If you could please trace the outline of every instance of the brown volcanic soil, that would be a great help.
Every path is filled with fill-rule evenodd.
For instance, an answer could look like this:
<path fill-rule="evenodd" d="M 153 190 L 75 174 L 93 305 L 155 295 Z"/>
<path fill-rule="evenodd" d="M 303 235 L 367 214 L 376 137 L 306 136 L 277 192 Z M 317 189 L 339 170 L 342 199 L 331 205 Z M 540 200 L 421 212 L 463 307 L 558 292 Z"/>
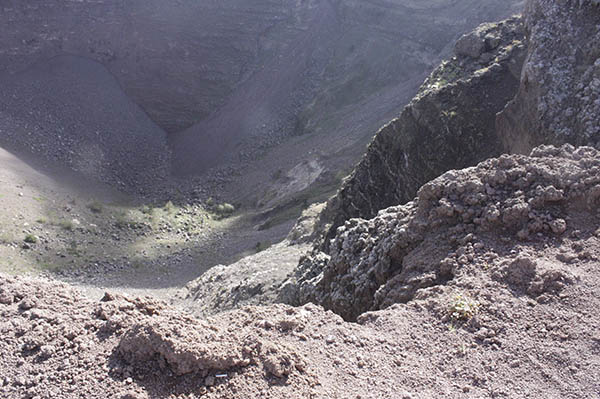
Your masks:
<path fill-rule="evenodd" d="M 341 317 L 312 304 L 294 308 L 286 306 L 246 307 L 202 321 L 152 299 L 129 299 L 108 294 L 101 303 L 92 301 L 65 285 L 49 281 L 0 275 L 0 349 L 0 396 L 8 398 L 166 398 L 509 398 L 592 398 L 600 395 L 600 335 L 598 331 L 600 234 L 597 207 L 599 189 L 589 191 L 586 204 L 571 200 L 566 206 L 550 210 L 565 223 L 521 241 L 505 234 L 485 233 L 459 243 L 466 259 L 453 266 L 454 278 L 441 285 L 419 289 L 410 301 L 358 316 L 356 324 L 343 321 Z M 599 154 L 590 149 L 554 151 L 568 171 L 576 165 L 594 168 Z M 427 242 L 438 238 L 441 249 L 447 245 L 444 233 L 427 232 Z M 526 157 L 509 157 L 525 165 L 545 161 Z M 476 169 L 467 169 L 459 175 L 472 174 L 475 181 Z M 551 159 L 552 150 L 546 149 L 546 159 Z"/>

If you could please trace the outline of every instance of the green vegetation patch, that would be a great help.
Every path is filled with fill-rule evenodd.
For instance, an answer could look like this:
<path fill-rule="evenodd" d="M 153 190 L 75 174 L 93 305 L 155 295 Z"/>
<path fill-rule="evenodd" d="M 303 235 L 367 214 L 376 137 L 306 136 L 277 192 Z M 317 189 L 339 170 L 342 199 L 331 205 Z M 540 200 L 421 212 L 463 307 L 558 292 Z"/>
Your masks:
<path fill-rule="evenodd" d="M 38 238 L 35 235 L 31 234 L 27 234 L 24 239 L 24 242 L 31 244 L 34 244 L 38 242 Z"/>
<path fill-rule="evenodd" d="M 477 314 L 480 305 L 479 302 L 465 295 L 461 294 L 457 294 L 454 298 L 448 309 L 450 317 L 453 321 L 466 321 L 470 319 Z"/>
<path fill-rule="evenodd" d="M 102 212 L 104 208 L 103 204 L 97 201 L 93 201 L 92 203 L 88 204 L 88 208 L 94 213 L 102 213 Z"/>

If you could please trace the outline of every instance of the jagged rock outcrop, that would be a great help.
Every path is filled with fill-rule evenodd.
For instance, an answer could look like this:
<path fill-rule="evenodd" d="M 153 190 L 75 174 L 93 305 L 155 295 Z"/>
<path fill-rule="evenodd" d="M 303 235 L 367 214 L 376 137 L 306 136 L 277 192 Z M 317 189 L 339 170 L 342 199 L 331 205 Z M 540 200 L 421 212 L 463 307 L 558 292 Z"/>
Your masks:
<path fill-rule="evenodd" d="M 531 156 L 507 155 L 485 161 L 475 167 L 446 173 L 421 187 L 415 200 L 405 205 L 383 209 L 374 219 L 351 219 L 339 228 L 328 253 L 316 252 L 303 259 L 298 270 L 295 287 L 289 286 L 283 293 L 288 296 L 294 287 L 300 303 L 310 301 L 321 304 L 348 319 L 354 319 L 363 312 L 385 308 L 395 303 L 406 303 L 416 296 L 421 289 L 444 284 L 459 275 L 464 275 L 475 257 L 490 265 L 498 255 L 520 241 L 534 247 L 540 241 L 550 242 L 555 237 L 559 238 L 568 230 L 570 217 L 579 212 L 595 216 L 600 200 L 600 152 L 590 147 L 575 148 L 567 145 L 560 148 L 542 146 L 533 150 Z M 551 293 L 555 294 L 574 279 L 569 273 L 555 267 L 550 269 L 527 263 L 501 266 L 493 277 L 514 284 L 525 285 L 525 292 L 535 298 Z M 498 243 L 503 241 L 510 245 L 504 249 Z M 597 227 L 591 224 L 592 234 Z"/>
<path fill-rule="evenodd" d="M 21 154 L 25 153 L 46 161 L 57 162 L 90 178 L 101 180 L 119 188 L 147 192 L 152 190 L 151 186 L 168 177 L 170 169 L 170 153 L 165 132 L 147 117 L 142 109 L 126 96 L 118 82 L 105 67 L 96 61 L 74 56 L 61 56 L 39 63 L 24 71 L 6 78 L 0 78 L 0 145 Z"/>
<path fill-rule="evenodd" d="M 597 1 L 586 0 L 561 2 L 546 0 L 529 0 L 524 14 L 526 31 L 529 39 L 528 55 L 523 69 L 519 91 L 515 98 L 498 117 L 498 131 L 505 148 L 514 153 L 527 153 L 538 144 L 555 144 L 591 145 L 598 147 L 600 139 L 600 7 Z"/>
<path fill-rule="evenodd" d="M 335 229 L 349 219 L 355 217 L 371 218 L 380 210 L 389 206 L 404 203 L 412 199 L 421 185 L 448 170 L 466 167 L 502 152 L 501 142 L 495 131 L 495 116 L 514 95 L 518 86 L 520 70 L 525 52 L 524 34 L 520 17 L 516 17 L 496 24 L 484 24 L 471 33 L 464 36 L 457 42 L 455 49 L 456 56 L 442 63 L 425 82 L 417 95 L 398 117 L 386 125 L 378 132 L 361 161 L 335 197 L 330 200 L 322 217 L 326 239 L 324 243 L 335 234 Z"/>

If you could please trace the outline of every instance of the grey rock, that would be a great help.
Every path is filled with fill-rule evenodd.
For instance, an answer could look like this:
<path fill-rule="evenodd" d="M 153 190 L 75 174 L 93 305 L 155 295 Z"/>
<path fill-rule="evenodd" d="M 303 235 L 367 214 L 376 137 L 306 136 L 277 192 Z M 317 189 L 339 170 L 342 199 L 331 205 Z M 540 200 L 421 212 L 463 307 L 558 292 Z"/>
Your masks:
<path fill-rule="evenodd" d="M 526 29 L 529 41 L 527 58 L 522 72 L 519 91 L 515 97 L 499 115 L 497 122 L 498 132 L 505 147 L 511 152 L 527 154 L 533 147 L 543 143 L 557 145 L 563 144 L 599 146 L 600 140 L 600 34 L 598 27 L 600 12 L 595 1 L 579 1 L 579 7 L 547 0 L 529 0 L 524 13 Z"/>
<path fill-rule="evenodd" d="M 597 170 L 600 166 L 600 152 L 593 148 L 566 145 L 560 148 L 544 146 L 534 149 L 529 157 L 518 155 L 504 156 L 487 160 L 472 168 L 448 172 L 421 187 L 415 200 L 401 206 L 390 207 L 381 211 L 372 219 L 351 219 L 338 229 L 327 253 L 316 251 L 302 260 L 296 284 L 298 302 L 318 303 L 350 320 L 355 320 L 361 313 L 385 308 L 397 303 L 407 303 L 421 290 L 446 283 L 463 270 L 471 267 L 468 259 L 473 256 L 473 248 L 470 244 L 452 248 L 452 237 L 461 236 L 456 242 L 469 242 L 484 234 L 503 232 L 515 239 L 523 230 L 532 235 L 545 234 L 550 236 L 556 232 L 555 220 L 563 231 L 567 204 L 579 201 L 588 212 L 593 212 L 600 203 L 600 191 L 596 189 Z M 496 279 L 520 287 L 533 297 L 558 293 L 574 280 L 570 274 L 553 265 L 537 267 L 530 259 L 524 259 L 498 273 Z M 563 187 L 564 193 L 560 199 L 547 195 L 555 187 Z M 486 187 L 496 188 L 494 195 L 486 194 Z M 552 218 L 548 219 L 545 214 L 552 207 Z M 522 183 L 525 178 L 532 179 L 526 186 Z"/>
<path fill-rule="evenodd" d="M 177 294 L 174 302 L 185 308 L 188 312 L 201 316 L 211 315 L 248 305 L 263 305 L 276 302 L 284 282 L 297 265 L 301 256 L 311 248 L 308 244 L 292 245 L 286 240 L 253 255 L 249 255 L 230 265 L 218 265 L 205 272 L 202 276 L 190 282 L 182 289 Z"/>
<path fill-rule="evenodd" d="M 455 54 L 459 56 L 467 56 L 473 58 L 477 58 L 484 52 L 485 48 L 485 39 L 480 36 L 479 32 L 475 31 L 464 35 L 456 42 L 455 47 Z"/>

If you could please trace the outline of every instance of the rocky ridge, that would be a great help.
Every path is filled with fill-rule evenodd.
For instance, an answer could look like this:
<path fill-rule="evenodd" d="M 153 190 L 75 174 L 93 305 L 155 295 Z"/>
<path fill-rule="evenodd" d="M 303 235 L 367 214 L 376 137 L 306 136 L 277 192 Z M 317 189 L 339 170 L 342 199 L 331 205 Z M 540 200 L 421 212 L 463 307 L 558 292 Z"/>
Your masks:
<path fill-rule="evenodd" d="M 337 195 L 330 200 L 323 214 L 321 223 L 325 232 L 324 247 L 333 236 L 337 227 L 352 217 L 371 218 L 380 210 L 392 205 L 404 203 L 412 199 L 420 186 L 449 169 L 457 169 L 473 165 L 478 162 L 501 153 L 501 143 L 495 129 L 495 116 L 514 95 L 518 86 L 520 70 L 525 52 L 525 39 L 521 19 L 516 17 L 496 24 L 485 24 L 460 39 L 455 46 L 455 56 L 441 64 L 429 77 L 421 87 L 417 95 L 398 117 L 383 127 L 374 138 L 362 160 L 343 184 Z"/>

